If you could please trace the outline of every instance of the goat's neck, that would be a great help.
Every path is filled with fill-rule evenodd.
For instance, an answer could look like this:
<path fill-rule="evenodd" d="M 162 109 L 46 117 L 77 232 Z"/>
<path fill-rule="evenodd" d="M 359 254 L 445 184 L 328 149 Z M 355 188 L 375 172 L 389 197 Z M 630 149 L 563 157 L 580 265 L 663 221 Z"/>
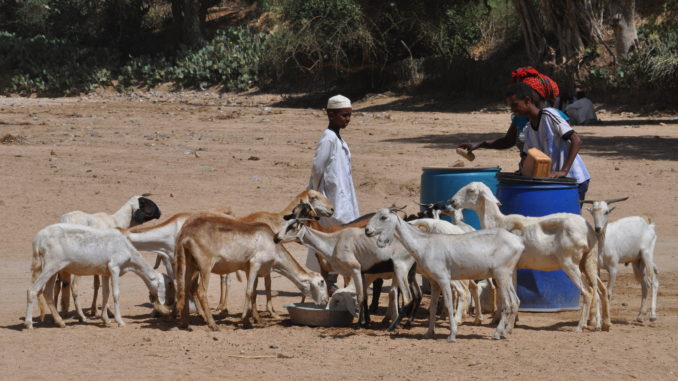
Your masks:
<path fill-rule="evenodd" d="M 482 200 L 477 208 L 473 210 L 478 214 L 479 220 L 481 227 L 485 229 L 487 228 L 502 227 L 504 224 L 504 216 L 501 212 L 497 204 L 482 198 Z"/>
<path fill-rule="evenodd" d="M 157 278 L 156 273 L 148 263 L 137 253 L 133 253 L 130 259 L 123 268 L 121 265 L 121 274 L 125 272 L 130 271 L 136 274 L 141 278 L 148 288 L 152 295 L 157 296 L 158 282 L 159 280 Z"/>
<path fill-rule="evenodd" d="M 402 244 L 414 257 L 418 261 L 422 259 L 426 252 L 427 242 L 427 233 L 422 232 L 413 226 L 398 217 L 396 224 L 394 235 Z"/>
<path fill-rule="evenodd" d="M 307 270 L 302 267 L 294 258 L 285 247 L 280 244 L 277 247 L 277 251 L 275 257 L 275 261 L 273 265 L 273 270 L 279 273 L 287 278 L 299 288 L 303 288 L 303 283 L 307 281 L 310 275 Z"/>
<path fill-rule="evenodd" d="M 606 234 L 607 228 L 607 224 L 602 228 L 600 233 L 596 233 L 597 244 L 598 248 L 598 253 L 602 253 L 604 249 L 605 245 Z"/>
<path fill-rule="evenodd" d="M 304 245 L 313 249 L 321 255 L 328 261 L 333 256 L 334 250 L 338 240 L 337 234 L 325 233 L 309 228 L 304 227 L 300 239 Z"/>
<path fill-rule="evenodd" d="M 133 209 L 133 203 L 137 200 L 131 199 L 122 206 L 119 210 L 115 212 L 112 216 L 115 221 L 117 227 L 130 228 L 128 227 L 134 226 L 134 222 L 132 221 Z"/>
<path fill-rule="evenodd" d="M 151 251 L 162 250 L 169 250 L 174 251 L 176 238 L 180 229 L 183 224 L 172 223 L 138 233 L 129 233 L 127 236 L 137 250 Z"/>

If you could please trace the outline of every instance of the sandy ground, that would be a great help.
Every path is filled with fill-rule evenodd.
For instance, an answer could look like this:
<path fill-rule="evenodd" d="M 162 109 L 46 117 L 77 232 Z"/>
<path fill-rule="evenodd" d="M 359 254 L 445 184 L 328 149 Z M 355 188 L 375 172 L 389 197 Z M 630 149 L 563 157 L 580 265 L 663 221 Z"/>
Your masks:
<path fill-rule="evenodd" d="M 299 291 L 284 277 L 273 274 L 274 304 L 281 316 L 245 330 L 238 322 L 243 303 L 244 285 L 234 280 L 229 301 L 230 314 L 218 320 L 222 330 L 212 333 L 197 316 L 191 331 L 179 330 L 174 321 L 152 318 L 143 283 L 131 274 L 122 278 L 122 312 L 126 328 L 105 328 L 98 319 L 82 324 L 70 317 L 64 330 L 42 322 L 31 332 L 22 331 L 33 234 L 69 210 L 115 212 L 131 195 L 149 192 L 166 218 L 178 212 L 203 210 L 218 205 L 231 205 L 238 216 L 260 210 L 278 211 L 306 186 L 315 143 L 327 122 L 317 103 L 311 108 L 283 108 L 279 96 L 150 92 L 122 96 L 105 94 L 63 99 L 0 98 L 0 138 L 10 134 L 21 139 L 0 145 L 0 203 L 2 236 L 0 278 L 0 379 L 86 378 L 150 379 L 267 377 L 273 379 L 497 379 L 539 378 L 550 379 L 676 379 L 678 332 L 678 192 L 678 116 L 670 115 L 648 117 L 602 110 L 603 125 L 577 128 L 585 143 L 582 153 L 593 177 L 588 198 L 631 197 L 614 212 L 612 219 L 627 215 L 650 214 L 656 219 L 659 237 L 655 258 L 661 273 L 657 323 L 634 323 L 640 300 L 640 289 L 628 267 L 622 268 L 612 306 L 612 331 L 573 333 L 577 312 L 542 314 L 522 313 L 514 333 L 505 341 L 491 341 L 492 326 L 473 327 L 468 320 L 460 327 L 457 343 L 447 344 L 448 323 L 439 321 L 436 340 L 424 339 L 426 316 L 423 309 L 412 329 L 388 333 L 380 323 L 369 329 L 300 327 L 291 325 L 283 304 L 300 300 Z M 422 166 L 454 164 L 459 158 L 452 148 L 460 142 L 493 137 L 506 130 L 509 116 L 505 107 L 484 108 L 451 107 L 446 111 L 431 111 L 422 102 L 374 95 L 356 103 L 353 121 L 343 135 L 353 151 L 353 169 L 361 210 L 365 213 L 396 203 L 414 213 Z M 479 151 L 474 165 L 515 170 L 518 151 Z M 215 307 L 218 295 L 217 277 L 213 277 L 209 295 Z M 303 262 L 305 249 L 290 243 L 289 249 Z M 91 297 L 88 280 L 82 294 L 87 306 Z M 263 310 L 264 296 L 259 297 L 259 310 Z M 375 319 L 379 321 L 385 309 L 381 308 Z M 269 356 L 257 360 L 247 356 Z"/>

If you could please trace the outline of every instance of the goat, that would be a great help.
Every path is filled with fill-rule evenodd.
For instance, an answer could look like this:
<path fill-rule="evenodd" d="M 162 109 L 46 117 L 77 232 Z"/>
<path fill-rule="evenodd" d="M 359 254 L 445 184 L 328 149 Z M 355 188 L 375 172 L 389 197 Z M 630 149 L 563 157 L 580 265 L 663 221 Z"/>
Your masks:
<path fill-rule="evenodd" d="M 468 309 L 465 307 L 470 305 L 468 295 L 470 291 L 476 307 L 473 325 L 478 325 L 482 324 L 482 312 L 480 308 L 480 294 L 475 282 L 466 280 L 452 280 L 452 287 L 458 296 L 457 307 L 455 318 L 457 323 L 461 323 L 464 312 Z M 428 233 L 445 234 L 463 234 L 467 232 L 465 227 L 456 225 L 444 220 L 428 218 L 422 218 L 408 221 L 408 223 L 417 227 L 420 231 Z"/>
<path fill-rule="evenodd" d="M 650 322 L 656 321 L 656 302 L 659 284 L 657 277 L 657 267 L 653 260 L 654 249 L 657 237 L 655 230 L 655 224 L 648 218 L 637 216 L 624 217 L 608 224 L 608 216 L 616 207 L 609 208 L 609 204 L 629 199 L 623 198 L 601 201 L 584 200 L 580 202 L 592 204 L 592 208 L 585 208 L 593 215 L 594 227 L 598 237 L 598 268 L 607 270 L 609 277 L 607 288 L 609 298 L 611 299 L 617 276 L 617 267 L 619 263 L 632 264 L 636 280 L 641 284 L 642 294 L 640 310 L 636 320 L 642 322 L 647 313 L 648 289 L 651 293 L 651 303 Z"/>
<path fill-rule="evenodd" d="M 306 271 L 294 261 L 286 263 L 289 253 L 280 245 L 273 244 L 273 233 L 266 223 L 246 223 L 235 219 L 213 214 L 195 214 L 186 221 L 177 238 L 176 257 L 177 297 L 176 310 L 180 313 L 181 327 L 188 327 L 188 305 L 186 301 L 186 293 L 194 291 L 209 327 L 215 331 L 219 329 L 211 313 L 206 295 L 210 273 L 224 274 L 243 269 L 247 275 L 245 306 L 242 315 L 242 322 L 246 325 L 250 324 L 250 316 L 258 322 L 258 316 L 253 305 L 257 277 L 269 275 L 272 268 L 277 268 L 281 274 L 287 277 L 305 294 L 310 295 L 316 304 L 327 304 L 326 285 L 319 275 Z M 195 274 L 200 276 L 194 284 Z"/>
<path fill-rule="evenodd" d="M 357 291 L 359 322 L 360 326 L 367 325 L 369 317 L 367 313 L 366 297 L 367 293 L 367 285 L 364 281 L 363 274 L 370 271 L 381 273 L 386 271 L 376 269 L 377 265 L 389 264 L 392 268 L 396 285 L 402 292 L 405 303 L 411 306 L 412 298 L 409 286 L 408 275 L 414 262 L 405 251 L 396 247 L 386 248 L 378 247 L 375 240 L 364 236 L 362 228 L 350 227 L 341 229 L 331 233 L 325 233 L 306 226 L 299 219 L 293 219 L 274 236 L 277 243 L 295 241 L 316 251 L 339 274 L 351 277 Z M 396 319 L 388 329 L 393 330 L 399 323 L 400 319 Z"/>
<path fill-rule="evenodd" d="M 131 229 L 127 235 L 138 250 L 155 251 L 158 255 L 155 268 L 161 260 L 164 264 L 170 276 L 174 279 L 174 271 L 171 264 L 175 259 L 176 239 L 183 225 L 192 213 L 179 213 L 160 224 L 150 227 L 136 227 Z M 253 213 L 238 219 L 244 222 L 261 222 L 267 224 L 273 231 L 284 223 L 283 216 L 293 213 L 294 207 L 300 204 L 308 205 L 313 215 L 324 216 L 330 216 L 333 212 L 332 204 L 325 196 L 315 190 L 304 190 L 295 196 L 293 200 L 284 209 L 277 213 L 263 212 Z M 228 274 L 221 274 L 221 288 L 220 301 L 217 307 L 217 311 L 227 311 Z M 278 318 L 272 305 L 271 284 L 270 276 L 266 275 L 265 284 L 267 300 L 267 310 L 273 318 Z M 230 207 L 217 207 L 207 212 L 215 213 L 233 217 Z M 297 262 L 288 251 L 286 253 L 285 263 Z M 313 279 L 316 284 L 318 279 Z M 274 266 L 274 270 L 279 269 Z"/>
<path fill-rule="evenodd" d="M 161 213 L 157 205 L 151 200 L 145 197 L 151 194 L 144 194 L 141 196 L 133 196 L 120 208 L 114 213 L 110 215 L 104 212 L 92 213 L 92 214 L 81 211 L 75 211 L 69 212 L 61 216 L 60 222 L 82 225 L 97 228 L 128 228 L 134 226 L 139 225 L 151 220 L 160 218 Z M 69 308 L 70 293 L 72 292 L 75 301 L 77 290 L 77 276 L 73 276 L 71 282 L 65 282 L 59 281 L 55 293 L 55 298 L 58 298 L 59 292 L 62 291 L 61 306 L 63 312 L 66 313 Z M 91 317 L 96 315 L 97 300 L 100 283 L 99 276 L 94 276 L 94 291 L 90 313 Z M 86 321 L 85 315 L 79 305 L 76 305 L 76 311 L 81 321 Z"/>
<path fill-rule="evenodd" d="M 524 245 L 521 238 L 502 229 L 492 229 L 455 235 L 425 233 L 402 220 L 393 209 L 384 208 L 377 212 L 371 219 L 365 229 L 366 236 L 378 236 L 377 245 L 384 247 L 390 244 L 394 237 L 403 245 L 416 261 L 418 270 L 429 279 L 432 288 L 429 327 L 426 336 L 433 337 L 435 325 L 435 312 L 441 290 L 448 310 L 451 331 L 447 342 L 456 341 L 457 326 L 453 311 L 451 284 L 451 280 L 495 278 L 502 307 L 501 318 L 493 338 L 497 339 L 502 338 L 512 331 L 518 309 L 519 301 L 512 282 L 512 275 L 524 249 Z"/>
<path fill-rule="evenodd" d="M 372 271 L 381 271 L 369 269 L 365 276 L 365 285 L 371 284 L 373 289 L 371 306 L 366 310 L 366 319 L 369 320 L 369 313 L 377 312 L 382 287 L 384 279 L 393 279 L 393 272 L 389 271 L 384 273 L 375 273 Z M 346 224 L 325 226 L 320 224 L 318 220 L 312 219 L 308 222 L 308 227 L 326 233 L 331 233 L 348 228 L 364 228 L 374 213 L 369 213 L 358 218 Z M 416 281 L 415 274 L 413 273 L 408 276 L 409 289 L 414 301 L 415 308 L 410 311 L 410 314 L 407 325 L 411 323 L 414 314 L 421 301 L 421 290 Z M 321 268 L 321 274 L 326 278 L 328 273 L 333 271 L 331 265 L 320 255 L 315 253 Z M 393 283 L 389 293 L 389 312 L 398 299 L 398 287 Z M 392 321 L 392 314 L 387 313 L 382 323 Z M 345 286 L 350 283 L 351 277 L 345 274 L 344 279 Z M 303 212 L 296 217 L 313 217 Z M 374 269 L 383 267 L 384 263 L 373 266 Z M 410 258 L 406 255 L 401 255 L 402 258 Z M 391 261 L 385 265 L 390 266 Z M 415 261 L 410 261 L 412 265 Z M 291 215 L 285 218 L 291 218 Z"/>
<path fill-rule="evenodd" d="M 283 209 L 278 213 L 260 211 L 252 213 L 239 219 L 240 221 L 248 223 L 263 223 L 269 226 L 273 232 L 276 232 L 285 225 L 286 221 L 285 216 L 291 216 L 301 214 L 301 210 L 295 211 L 301 205 L 305 205 L 307 209 L 303 212 L 310 218 L 329 217 L 335 212 L 332 203 L 326 196 L 319 192 L 311 189 L 307 189 L 297 194 L 293 200 Z M 278 318 L 272 305 L 271 286 L 271 279 L 269 275 L 264 277 L 267 302 L 267 310 L 272 316 Z M 290 253 L 283 247 L 283 251 L 287 252 L 288 260 L 297 261 L 292 258 Z M 326 280 L 326 275 L 322 277 Z"/>
<path fill-rule="evenodd" d="M 602 329 L 608 331 L 611 325 L 607 303 L 606 286 L 601 282 L 597 272 L 596 235 L 593 229 L 582 216 L 569 213 L 557 213 L 541 217 L 527 217 L 515 214 L 509 215 L 502 214 L 498 207 L 500 203 L 485 184 L 478 182 L 472 182 L 459 190 L 449 201 L 454 208 L 470 208 L 478 214 L 481 226 L 485 228 L 504 228 L 523 237 L 525 249 L 516 268 L 549 271 L 562 269 L 578 288 L 582 296 L 580 318 L 576 331 L 580 331 L 586 325 L 590 310 L 600 291 L 605 296 L 600 298 L 603 309 Z M 596 329 L 600 329 L 600 321 L 596 321 Z"/>
<path fill-rule="evenodd" d="M 103 275 L 103 307 L 101 316 L 106 326 L 110 325 L 107 309 L 110 283 L 113 289 L 114 317 L 119 326 L 125 326 L 120 314 L 119 301 L 119 276 L 128 271 L 134 272 L 145 282 L 151 294 L 154 308 L 161 314 L 169 314 L 165 301 L 165 292 L 164 283 L 160 277 L 117 229 L 99 229 L 80 225 L 59 223 L 48 226 L 37 233 L 33 239 L 32 284 L 27 293 L 27 310 L 25 320 L 25 327 L 30 330 L 33 326 L 32 315 L 32 306 L 36 297 L 46 295 L 47 303 L 56 324 L 63 329 L 65 325 L 54 304 L 53 293 L 57 274 L 63 274 L 65 282 L 69 280 L 70 275 Z"/>

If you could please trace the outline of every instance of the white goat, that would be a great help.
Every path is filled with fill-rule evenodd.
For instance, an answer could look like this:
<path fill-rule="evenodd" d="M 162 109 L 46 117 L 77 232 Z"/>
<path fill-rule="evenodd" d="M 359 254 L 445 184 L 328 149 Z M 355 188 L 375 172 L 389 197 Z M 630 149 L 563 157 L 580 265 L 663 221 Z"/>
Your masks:
<path fill-rule="evenodd" d="M 307 227 L 299 220 L 292 220 L 275 235 L 275 242 L 286 242 L 295 241 L 316 251 L 323 259 L 327 261 L 334 271 L 344 276 L 350 276 L 355 285 L 359 307 L 359 324 L 365 326 L 368 322 L 366 303 L 367 285 L 362 273 L 372 269 L 377 265 L 391 261 L 395 285 L 401 290 L 407 311 L 414 307 L 408 280 L 408 274 L 414 262 L 403 248 L 397 245 L 387 248 L 377 246 L 376 241 L 365 236 L 363 228 L 349 227 L 330 233 L 326 233 Z M 401 316 L 399 312 L 399 317 L 395 319 L 388 330 L 393 330 L 399 323 Z"/>
<path fill-rule="evenodd" d="M 465 312 L 470 305 L 469 296 L 469 292 L 475 303 L 475 307 L 474 325 L 482 325 L 482 315 L 480 307 L 480 295 L 476 286 L 475 282 L 467 280 L 453 280 L 452 285 L 453 289 L 458 296 L 457 299 L 455 317 L 457 323 L 461 323 Z M 447 221 L 434 218 L 424 218 L 409 221 L 407 222 L 414 226 L 423 232 L 441 234 L 462 234 L 468 232 L 466 227 L 453 224 Z M 469 227 L 474 231 L 475 229 L 467 225 Z"/>
<path fill-rule="evenodd" d="M 499 295 L 502 307 L 501 318 L 493 338 L 498 339 L 506 336 L 512 330 L 517 314 L 519 301 L 512 282 L 512 275 L 524 249 L 521 238 L 502 229 L 493 229 L 454 235 L 425 233 L 405 222 L 392 210 L 384 208 L 376 213 L 365 228 L 366 235 L 373 236 L 378 235 L 377 244 L 382 247 L 387 246 L 394 238 L 401 242 L 417 262 L 418 270 L 432 283 L 429 328 L 426 335 L 432 337 L 434 333 L 437 302 L 441 291 L 448 311 L 451 331 L 447 342 L 456 341 L 457 326 L 454 316 L 452 300 L 451 280 L 493 278 L 497 281 Z"/>
<path fill-rule="evenodd" d="M 88 226 L 101 229 L 110 228 L 127 228 L 141 224 L 154 219 L 158 219 L 161 214 L 157 205 L 151 200 L 145 197 L 150 194 L 145 194 L 141 196 L 133 196 L 118 210 L 114 214 L 109 214 L 102 212 L 92 214 L 81 211 L 72 211 L 61 216 L 60 222 Z M 67 313 L 69 306 L 70 294 L 72 291 L 75 303 L 77 288 L 77 276 L 73 276 L 71 282 L 58 283 L 55 295 L 58 298 L 59 291 L 63 290 L 61 301 L 62 312 Z M 100 283 L 99 276 L 94 276 L 94 290 L 90 315 L 96 316 L 96 305 Z M 81 321 L 86 321 L 85 315 L 79 305 L 76 304 L 76 311 Z"/>
<path fill-rule="evenodd" d="M 591 310 L 600 290 L 604 297 L 600 298 L 603 310 L 602 330 L 608 331 L 611 326 L 605 285 L 601 282 L 597 272 L 596 235 L 593 229 L 582 216 L 569 213 L 558 213 L 540 217 L 527 217 L 515 214 L 505 215 L 501 213 L 498 206 L 500 203 L 485 184 L 478 182 L 472 182 L 459 190 L 449 201 L 454 208 L 470 208 L 478 214 L 481 226 L 485 228 L 501 227 L 522 236 L 525 244 L 525 250 L 521 257 L 517 268 L 550 271 L 562 269 L 578 288 L 582 296 L 580 318 L 576 331 L 580 331 L 585 327 Z M 596 329 L 600 328 L 600 321 L 596 321 Z"/>
<path fill-rule="evenodd" d="M 330 298 L 327 308 L 330 310 L 337 310 L 350 312 L 354 318 L 358 316 L 357 312 L 359 308 L 356 292 L 355 284 L 352 279 L 346 286 L 335 291 Z M 398 312 L 396 304 L 398 300 L 398 287 L 391 287 L 389 293 L 389 303 L 384 321 L 396 321 Z M 365 274 L 365 284 L 371 284 L 375 278 L 388 279 L 393 273 L 388 274 Z"/>
<path fill-rule="evenodd" d="M 151 294 L 154 308 L 160 313 L 169 314 L 165 302 L 165 292 L 164 283 L 159 274 L 152 269 L 124 236 L 117 229 L 97 229 L 86 226 L 60 223 L 48 226 L 37 233 L 33 240 L 32 278 L 33 284 L 28 290 L 25 323 L 26 328 L 31 329 L 33 324 L 32 317 L 32 307 L 36 297 L 44 293 L 56 324 L 63 329 L 65 325 L 54 304 L 53 294 L 56 277 L 58 273 L 65 275 L 67 281 L 71 274 L 78 275 L 103 275 L 103 301 L 102 318 L 106 326 L 110 325 L 107 309 L 110 283 L 113 289 L 114 317 L 119 326 L 125 326 L 120 315 L 119 300 L 119 276 L 128 271 L 134 272 L 145 282 Z"/>
<path fill-rule="evenodd" d="M 657 267 L 653 260 L 654 249 L 657 237 L 655 230 L 655 224 L 648 218 L 637 216 L 624 217 L 608 224 L 608 215 L 615 207 L 610 208 L 608 204 L 626 200 L 627 198 L 599 201 L 584 200 L 581 202 L 592 204 L 592 208 L 586 208 L 593 215 L 594 227 L 599 239 L 598 268 L 607 270 L 609 274 L 609 279 L 607 287 L 609 299 L 611 299 L 617 276 L 617 265 L 621 263 L 626 264 L 631 263 L 633 267 L 635 278 L 641 284 L 642 294 L 640 310 L 636 320 L 642 322 L 647 313 L 648 290 L 651 292 L 651 303 L 650 322 L 656 321 L 656 302 L 659 284 L 657 277 Z"/>

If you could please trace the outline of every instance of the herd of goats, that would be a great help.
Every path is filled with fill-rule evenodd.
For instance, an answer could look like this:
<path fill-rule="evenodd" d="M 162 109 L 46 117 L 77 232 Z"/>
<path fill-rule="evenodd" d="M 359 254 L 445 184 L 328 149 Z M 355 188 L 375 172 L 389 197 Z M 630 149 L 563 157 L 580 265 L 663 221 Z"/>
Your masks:
<path fill-rule="evenodd" d="M 501 339 L 511 332 L 516 320 L 520 301 L 516 292 L 516 269 L 563 270 L 580 291 L 580 318 L 576 329 L 610 330 L 609 302 L 615 282 L 618 263 L 631 264 L 636 278 L 641 284 L 642 296 L 638 322 L 646 316 L 650 299 L 650 321 L 656 320 L 657 270 L 652 258 L 656 240 L 655 225 L 646 217 L 627 217 L 608 223 L 609 204 L 627 199 L 580 202 L 592 204 L 593 226 L 578 214 L 560 213 L 539 217 L 501 214 L 497 198 L 485 184 L 474 182 L 462 188 L 448 202 L 426 205 L 418 216 L 400 216 L 401 208 L 385 208 L 345 225 L 322 226 L 317 219 L 333 215 L 333 205 L 324 195 L 312 190 L 303 191 L 280 213 L 257 212 L 241 218 L 234 217 L 227 207 L 196 213 L 179 213 L 154 226 L 141 225 L 160 216 L 159 207 L 147 197 L 135 196 L 114 214 L 75 211 L 62 215 L 61 222 L 41 229 L 33 239 L 32 284 L 28 291 L 25 328 L 33 328 L 32 310 L 37 296 L 42 321 L 48 307 L 57 326 L 66 326 L 56 306 L 60 300 L 61 313 L 68 313 L 71 294 L 78 318 L 87 321 L 78 300 L 77 277 L 95 275 L 91 314 L 96 315 L 98 288 L 102 288 L 101 319 L 109 326 L 108 299 L 111 287 L 113 292 L 113 316 L 118 325 L 123 326 L 119 304 L 119 277 L 129 271 L 136 273 L 148 287 L 154 310 L 161 315 L 178 315 L 181 327 L 188 327 L 190 312 L 199 312 L 212 330 L 218 330 L 207 299 L 207 292 L 210 274 L 221 274 L 221 298 L 217 311 L 225 311 L 229 273 L 244 271 L 247 279 L 245 303 L 242 318 L 244 324 L 259 320 L 255 299 L 258 277 L 265 278 L 268 313 L 276 317 L 271 301 L 271 270 L 287 278 L 317 305 L 347 309 L 364 325 L 368 323 L 367 290 L 369 284 L 378 279 L 392 279 L 386 320 L 390 321 L 389 330 L 397 328 L 405 316 L 411 322 L 422 298 L 415 274 L 424 276 L 431 284 L 430 316 L 427 336 L 433 337 L 440 294 L 450 323 L 449 342 L 455 341 L 458 323 L 474 301 L 475 324 L 481 324 L 482 312 L 479 294 L 481 282 L 492 291 L 493 316 L 498 325 L 492 338 Z M 297 262 L 283 244 L 293 241 L 313 249 L 322 268 L 321 274 L 307 270 Z M 349 285 L 335 292 L 330 300 L 325 279 L 330 272 L 342 275 Z M 477 231 L 463 222 L 460 211 L 471 208 L 478 215 L 482 229 Z M 139 250 L 157 253 L 155 268 L 146 262 Z M 600 268 L 610 273 L 607 285 L 600 280 Z M 452 215 L 452 223 L 439 218 L 440 213 Z M 161 262 L 166 273 L 156 271 Z M 379 298 L 375 288 L 373 302 Z"/>

